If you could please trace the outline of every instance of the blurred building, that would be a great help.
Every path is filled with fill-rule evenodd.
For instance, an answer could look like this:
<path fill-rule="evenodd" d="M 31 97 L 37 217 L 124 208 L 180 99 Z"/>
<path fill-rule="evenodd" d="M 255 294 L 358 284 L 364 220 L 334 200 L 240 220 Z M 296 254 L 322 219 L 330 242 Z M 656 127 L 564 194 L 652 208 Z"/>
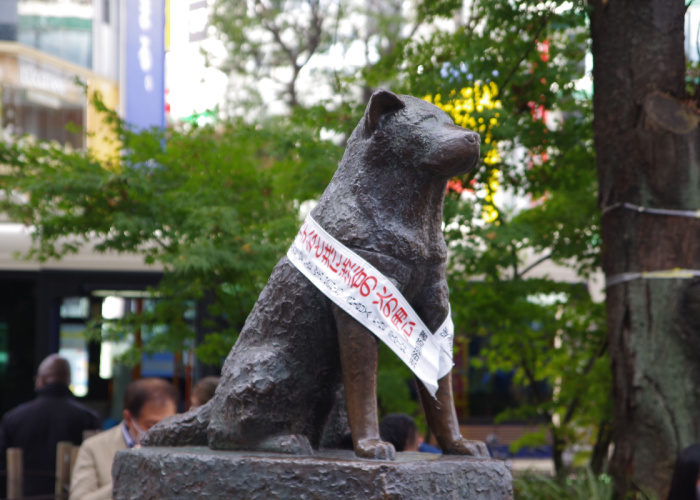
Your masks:
<path fill-rule="evenodd" d="M 26 134 L 76 149 L 89 148 L 97 153 L 115 153 L 106 140 L 108 132 L 86 95 L 99 90 L 106 105 L 117 110 L 130 122 L 139 127 L 164 126 L 165 2 L 161 0 L 0 0 L 0 140 Z M 16 253 L 25 253 L 31 245 L 31 229 L 0 214 L 0 404 L 0 415 L 17 404 L 33 398 L 33 376 L 40 361 L 49 354 L 57 351 L 71 360 L 73 369 L 73 392 L 107 417 L 112 401 L 121 401 L 121 392 L 133 376 L 158 376 L 183 379 L 181 367 L 172 353 L 145 359 L 135 373 L 114 363 L 115 357 L 126 348 L 124 344 L 88 342 L 82 334 L 90 320 L 106 323 L 129 312 L 138 312 L 153 305 L 145 298 L 145 289 L 158 283 L 162 275 L 161 268 L 145 265 L 141 257 L 83 251 L 57 262 L 41 263 L 16 259 Z M 127 342 L 138 342 L 142 332 L 136 332 Z"/>
<path fill-rule="evenodd" d="M 227 56 L 223 43 L 210 33 L 209 18 L 212 6 L 207 0 L 185 0 L 169 3 L 169 27 L 166 39 L 166 120 L 169 124 L 194 123 L 201 125 L 214 123 L 218 116 L 218 109 L 222 106 L 228 83 L 228 75 L 208 64 L 208 59 L 223 60 Z"/>

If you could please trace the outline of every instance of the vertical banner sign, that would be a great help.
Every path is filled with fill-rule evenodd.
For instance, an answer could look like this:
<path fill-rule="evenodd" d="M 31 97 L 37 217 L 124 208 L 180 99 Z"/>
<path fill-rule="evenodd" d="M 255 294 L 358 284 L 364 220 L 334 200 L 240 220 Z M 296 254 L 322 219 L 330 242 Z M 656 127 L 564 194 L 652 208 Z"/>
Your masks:
<path fill-rule="evenodd" d="M 206 0 L 190 0 L 188 21 L 189 25 L 189 42 L 195 42 L 204 40 L 206 36 L 208 21 L 208 8 Z"/>
<path fill-rule="evenodd" d="M 164 127 L 164 74 L 165 0 L 126 0 L 125 19 L 126 26 L 125 33 L 125 118 L 128 123 L 138 128 Z"/>

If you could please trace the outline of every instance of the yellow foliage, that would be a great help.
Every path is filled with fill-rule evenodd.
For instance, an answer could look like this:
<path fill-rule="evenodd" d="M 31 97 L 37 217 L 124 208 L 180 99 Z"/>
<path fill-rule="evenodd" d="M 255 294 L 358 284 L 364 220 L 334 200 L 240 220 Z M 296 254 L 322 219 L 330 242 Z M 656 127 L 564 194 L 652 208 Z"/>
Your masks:
<path fill-rule="evenodd" d="M 491 111 L 501 109 L 501 102 L 497 99 L 498 88 L 495 82 L 484 83 L 476 81 L 472 87 L 465 87 L 458 92 L 452 91 L 444 103 L 440 94 L 423 98 L 434 104 L 450 115 L 456 124 L 465 128 L 479 132 L 482 136 L 482 144 L 488 145 L 482 161 L 490 167 L 501 161 L 496 146 L 493 142 L 491 130 L 498 125 L 499 112 L 493 113 Z M 492 169 L 486 184 L 486 194 L 485 199 L 487 203 L 482 210 L 482 217 L 485 222 L 494 222 L 498 217 L 498 213 L 493 204 L 493 197 L 499 186 L 497 169 Z M 490 115 L 487 128 L 487 118 L 478 115 L 486 112 Z"/>

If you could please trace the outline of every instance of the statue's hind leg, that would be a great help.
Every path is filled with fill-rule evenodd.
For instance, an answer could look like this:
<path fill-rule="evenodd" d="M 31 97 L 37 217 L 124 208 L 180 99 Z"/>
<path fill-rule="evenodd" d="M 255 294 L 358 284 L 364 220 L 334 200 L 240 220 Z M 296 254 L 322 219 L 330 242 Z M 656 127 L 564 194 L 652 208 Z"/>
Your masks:
<path fill-rule="evenodd" d="M 319 398 L 323 398 L 325 392 L 318 379 L 312 382 L 306 375 L 307 366 L 299 366 L 287 346 L 246 349 L 245 356 L 231 365 L 222 375 L 221 381 L 226 389 L 215 398 L 208 430 L 209 446 L 215 449 L 251 450 L 298 454 L 311 454 L 312 444 L 317 445 L 321 434 L 313 429 L 315 417 L 319 411 Z M 333 401 L 328 399 L 328 412 Z"/>
<path fill-rule="evenodd" d="M 216 449 L 241 449 L 303 454 L 319 446 L 324 424 L 334 402 L 334 396 L 340 380 L 340 366 L 335 325 L 329 302 L 285 257 L 273 272 L 267 285 L 261 294 L 224 366 L 212 408 L 208 432 L 209 446 Z"/>
<path fill-rule="evenodd" d="M 197 408 L 182 414 L 175 415 L 165 419 L 150 428 L 140 443 L 144 446 L 207 446 L 207 430 L 209 423 L 210 416 L 211 400 L 205 404 Z"/>

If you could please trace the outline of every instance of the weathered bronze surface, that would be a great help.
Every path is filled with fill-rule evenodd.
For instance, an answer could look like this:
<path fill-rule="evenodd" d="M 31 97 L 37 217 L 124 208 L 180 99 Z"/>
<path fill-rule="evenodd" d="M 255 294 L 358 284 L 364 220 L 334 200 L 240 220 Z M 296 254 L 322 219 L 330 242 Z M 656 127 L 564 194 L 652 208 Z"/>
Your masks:
<path fill-rule="evenodd" d="M 179 447 L 175 448 L 147 448 L 119 451 L 116 456 L 113 471 L 115 478 L 113 499 L 118 500 L 140 500 L 147 499 L 190 500 L 196 498 L 277 499 L 327 499 L 400 500 L 410 499 L 513 500 L 511 475 L 503 461 L 466 457 L 444 456 L 430 454 L 401 452 L 395 461 L 361 460 L 354 457 L 352 451 L 320 451 L 312 457 L 304 457 L 256 452 L 235 452 L 215 451 L 205 447 Z"/>
<path fill-rule="evenodd" d="M 329 447 L 340 430 L 336 420 L 329 422 L 329 414 L 343 414 L 336 409 L 344 404 L 335 397 L 344 387 L 347 416 L 357 457 L 394 460 L 394 446 L 379 439 L 376 391 L 379 340 L 315 288 L 285 256 L 276 266 L 226 361 L 215 397 L 207 405 L 187 414 L 160 423 L 147 434 L 146 446 L 207 445 L 214 449 L 310 454 L 322 444 Z M 448 179 L 473 169 L 479 157 L 479 135 L 455 125 L 446 113 L 424 100 L 380 90 L 372 96 L 364 116 L 350 138 L 338 170 L 311 215 L 329 233 L 389 277 L 433 332 L 449 314 L 448 289 L 445 277 L 446 247 L 441 229 L 443 200 Z M 436 400 L 417 382 L 428 423 L 444 453 L 488 457 L 484 443 L 462 439 L 456 418 L 450 375 L 440 379 Z M 324 433 L 329 424 L 334 431 Z"/>

